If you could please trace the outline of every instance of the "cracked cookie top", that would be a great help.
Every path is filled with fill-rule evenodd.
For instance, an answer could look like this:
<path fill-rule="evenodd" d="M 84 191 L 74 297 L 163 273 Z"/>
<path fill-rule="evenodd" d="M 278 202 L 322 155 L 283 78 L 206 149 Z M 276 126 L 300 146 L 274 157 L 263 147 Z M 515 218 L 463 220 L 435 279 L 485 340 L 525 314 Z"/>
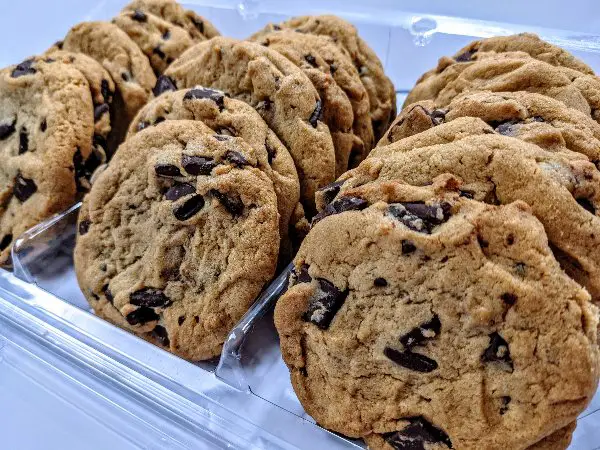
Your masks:
<path fill-rule="evenodd" d="M 438 449 L 525 448 L 574 421 L 593 396 L 598 381 L 597 309 L 590 301 L 589 293 L 563 272 L 548 243 L 544 228 L 525 203 L 518 201 L 504 205 L 491 205 L 461 195 L 461 181 L 445 174 L 427 186 L 417 187 L 395 181 L 377 181 L 344 191 L 335 199 L 329 212 L 314 224 L 296 256 L 289 289 L 276 305 L 275 323 L 280 336 L 283 357 L 290 370 L 293 387 L 307 412 L 322 426 L 352 437 L 363 437 L 371 448 L 433 448 Z"/>
<path fill-rule="evenodd" d="M 254 149 L 257 159 L 257 167 L 268 175 L 273 183 L 277 198 L 280 217 L 280 236 L 282 240 L 282 262 L 290 261 L 291 257 L 290 230 L 300 218 L 293 218 L 300 196 L 300 189 L 298 177 L 294 163 L 288 150 L 254 109 L 243 101 L 228 97 L 222 91 L 198 86 L 193 88 L 176 91 L 166 91 L 143 107 L 132 122 L 129 131 L 129 136 L 147 128 L 166 121 L 179 120 L 194 120 L 202 122 L 219 135 L 240 137 Z"/>
<path fill-rule="evenodd" d="M 253 106 L 290 151 L 299 175 L 302 202 L 308 214 L 314 212 L 314 195 L 316 190 L 335 179 L 335 152 L 330 131 L 323 119 L 325 105 L 312 84 L 303 71 L 277 52 L 253 42 L 244 42 L 222 37 L 218 37 L 194 46 L 188 50 L 168 68 L 163 77 L 159 78 L 155 92 L 155 96 L 167 89 L 190 88 L 198 85 L 218 89 Z"/>
<path fill-rule="evenodd" d="M 9 264 L 10 253 L 13 241 L 30 228 L 52 215 L 65 209 L 74 203 L 86 182 L 86 163 L 92 153 L 94 130 L 94 108 L 90 86 L 86 78 L 74 65 L 44 57 L 35 57 L 0 71 L 0 265 Z"/>
<path fill-rule="evenodd" d="M 251 38 L 256 39 L 268 33 L 284 29 L 289 29 L 299 33 L 321 35 L 330 37 L 341 48 L 348 52 L 368 93 L 370 104 L 370 112 L 375 139 L 379 140 L 396 114 L 396 98 L 395 89 L 390 79 L 385 75 L 382 63 L 375 53 L 359 35 L 354 25 L 339 17 L 332 15 L 319 15 L 315 16 L 299 16 L 277 24 L 269 24 L 262 30 L 254 34 Z"/>
<path fill-rule="evenodd" d="M 275 271 L 279 247 L 277 202 L 271 180 L 257 168 L 257 158 L 253 148 L 239 138 L 216 134 L 202 122 L 181 120 L 165 122 L 142 131 L 126 141 L 86 195 L 79 215 L 78 234 L 74 256 L 76 273 L 82 291 L 91 305 L 100 316 L 187 359 L 202 360 L 217 356 L 228 333 L 251 305 Z"/>
<path fill-rule="evenodd" d="M 443 108 L 436 108 L 433 101 L 425 100 L 409 105 L 400 113 L 377 146 L 383 147 L 391 143 L 423 133 L 420 137 L 415 137 L 410 141 L 431 139 L 429 146 L 444 141 L 436 142 L 429 136 L 444 135 L 447 141 L 455 140 L 469 133 L 468 121 L 470 117 L 482 120 L 471 120 L 473 134 L 479 134 L 482 129 L 482 121 L 487 124 L 486 133 L 496 133 L 517 138 L 534 144 L 546 150 L 554 152 L 575 152 L 585 155 L 600 168 L 600 125 L 580 111 L 567 107 L 561 102 L 540 94 L 525 92 L 475 92 L 459 95 Z M 424 133 L 440 125 L 452 122 L 459 118 L 463 119 L 455 128 L 451 126 L 444 127 Z M 370 153 L 376 156 L 385 153 L 386 149 L 382 148 Z"/>
<path fill-rule="evenodd" d="M 486 52 L 476 52 L 469 61 L 441 60 L 434 75 L 422 77 L 406 98 L 405 105 L 409 105 L 420 100 L 433 100 L 437 107 L 447 106 L 460 93 L 478 91 L 507 92 L 524 91 L 546 95 L 562 102 L 569 107 L 579 110 L 600 123 L 600 81 L 598 77 L 565 67 L 556 66 L 534 58 L 524 52 L 505 52 L 504 53 Z"/>
<path fill-rule="evenodd" d="M 387 154 L 380 157 L 367 158 L 359 167 L 346 173 L 334 184 L 321 190 L 317 195 L 317 203 L 321 212 L 341 192 L 373 180 L 402 180 L 415 185 L 425 185 L 441 174 L 448 173 L 463 179 L 462 195 L 491 204 L 506 204 L 520 199 L 530 205 L 534 214 L 543 224 L 553 250 L 568 274 L 588 289 L 595 301 L 600 301 L 600 257 L 596 250 L 600 244 L 600 171 L 583 155 L 575 153 L 553 153 L 517 139 L 496 134 L 483 134 L 474 136 L 467 136 L 457 141 L 421 147 L 406 146 L 404 139 L 381 149 L 387 149 Z M 458 120 L 437 127 L 455 124 Z M 416 135 L 406 140 L 420 137 Z"/>

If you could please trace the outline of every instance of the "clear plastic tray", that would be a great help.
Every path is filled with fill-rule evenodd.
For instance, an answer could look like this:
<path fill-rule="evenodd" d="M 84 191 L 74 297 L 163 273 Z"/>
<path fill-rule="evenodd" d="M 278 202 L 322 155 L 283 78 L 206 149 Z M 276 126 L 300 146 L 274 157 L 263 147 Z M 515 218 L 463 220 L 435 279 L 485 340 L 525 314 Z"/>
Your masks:
<path fill-rule="evenodd" d="M 14 248 L 14 274 L 0 270 L 0 373 L 30 380 L 35 392 L 61 398 L 66 410 L 105 429 L 106 448 L 121 443 L 143 448 L 362 448 L 362 441 L 352 441 L 319 428 L 303 410 L 292 389 L 287 370 L 281 358 L 272 318 L 272 305 L 286 285 L 286 273 L 275 280 L 230 335 L 220 359 L 193 365 L 95 317 L 77 286 L 72 262 L 77 206 L 31 230 L 19 239 Z M 600 35 L 587 20 L 587 29 L 578 25 L 590 15 L 588 1 L 572 0 L 563 15 L 551 10 L 560 2 L 533 2 L 514 16 L 504 11 L 512 6 L 486 4 L 486 9 L 465 1 L 455 7 L 461 17 L 452 16 L 441 5 L 415 6 L 416 13 L 400 10 L 396 0 L 374 0 L 367 2 L 334 0 L 293 2 L 286 1 L 230 0 L 218 2 L 203 0 L 184 4 L 210 19 L 224 34 L 242 38 L 261 28 L 266 22 L 300 14 L 333 12 L 352 20 L 380 56 L 399 91 L 399 104 L 420 73 L 434 66 L 439 56 L 451 54 L 474 38 L 525 31 L 534 32 L 573 51 L 600 72 Z M 80 20 L 106 19 L 116 14 L 124 2 L 114 0 L 79 2 L 76 13 L 48 27 L 57 33 L 52 38 L 47 28 L 38 39 L 27 41 L 10 61 L 3 61 L 7 54 L 0 55 L 0 61 L 7 64 L 44 49 L 54 40 L 59 39 L 70 25 Z M 600 449 L 600 394 L 581 416 L 571 448 L 579 450 Z M 8 402 L 21 393 L 4 391 L 0 382 L 0 396 Z M 548 19 L 540 20 L 540 7 Z"/>

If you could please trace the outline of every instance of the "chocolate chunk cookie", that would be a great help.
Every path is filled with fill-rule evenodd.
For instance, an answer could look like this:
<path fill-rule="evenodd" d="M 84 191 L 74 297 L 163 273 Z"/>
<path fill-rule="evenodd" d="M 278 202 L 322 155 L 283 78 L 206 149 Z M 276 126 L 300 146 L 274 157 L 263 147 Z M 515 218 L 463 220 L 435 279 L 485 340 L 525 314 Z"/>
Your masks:
<path fill-rule="evenodd" d="M 442 124 L 452 122 L 458 118 L 475 117 L 482 119 L 497 133 L 533 143 L 549 151 L 572 151 L 585 155 L 593 162 L 600 165 L 600 125 L 579 111 L 566 107 L 563 103 L 543 95 L 524 92 L 476 92 L 461 95 L 455 98 L 445 107 L 436 109 L 432 101 L 421 101 L 406 107 L 395 120 L 378 145 L 383 146 L 414 135 Z"/>
<path fill-rule="evenodd" d="M 572 422 L 572 423 L 565 427 L 555 432 L 532 446 L 528 447 L 528 450 L 562 450 L 567 449 L 570 443 L 572 438 L 572 434 L 576 427 L 576 422 Z"/>
<path fill-rule="evenodd" d="M 450 143 L 412 149 L 402 148 L 403 140 L 388 146 L 390 150 L 398 144 L 400 153 L 391 152 L 385 156 L 368 158 L 356 169 L 348 172 L 338 180 L 336 189 L 322 190 L 318 195 L 318 205 L 325 205 L 337 195 L 352 187 L 374 180 L 403 180 L 412 184 L 421 185 L 431 182 L 436 176 L 446 173 L 454 174 L 464 181 L 462 192 L 464 196 L 492 204 L 506 204 L 520 199 L 530 205 L 535 215 L 543 224 L 551 246 L 565 271 L 579 283 L 586 287 L 596 302 L 600 302 L 600 256 L 597 250 L 600 245 L 600 173 L 596 167 L 583 156 L 575 153 L 567 155 L 545 151 L 534 145 L 512 138 L 496 134 L 471 136 Z"/>
<path fill-rule="evenodd" d="M 373 183 L 346 191 L 335 201 L 354 207 L 343 207 L 314 224 L 296 256 L 289 291 L 278 301 L 274 315 L 284 360 L 290 369 L 292 385 L 304 408 L 321 426 L 349 436 L 363 438 L 371 449 L 523 449 L 573 422 L 592 398 L 598 382 L 597 308 L 591 303 L 589 294 L 562 271 L 548 244 L 544 228 L 525 203 L 519 201 L 506 205 L 490 205 L 460 195 L 460 181 L 445 175 L 425 188 L 394 182 Z"/>
<path fill-rule="evenodd" d="M 102 22 L 84 22 L 73 27 L 66 36 L 62 45 L 64 50 L 86 54 L 96 60 L 108 71 L 115 83 L 116 88 L 112 111 L 113 123 L 113 132 L 108 146 L 112 151 L 122 142 L 127 130 L 128 125 L 138 111 L 150 98 L 156 80 L 148 59 L 126 33 L 114 24 Z"/>
<path fill-rule="evenodd" d="M 290 225 L 294 226 L 301 218 L 296 218 L 294 222 L 290 223 L 300 196 L 299 179 L 290 153 L 256 111 L 249 105 L 242 101 L 227 97 L 223 92 L 207 88 L 197 87 L 195 88 L 165 92 L 142 108 L 130 126 L 130 136 L 148 127 L 165 121 L 186 119 L 201 121 L 224 139 L 230 136 L 240 137 L 254 149 L 257 159 L 257 167 L 267 174 L 272 181 L 277 196 L 278 210 L 280 215 L 279 230 L 282 241 L 282 259 L 287 262 L 291 255 L 289 232 Z"/>
<path fill-rule="evenodd" d="M 256 42 L 277 51 L 301 68 L 313 83 L 325 105 L 323 119 L 331 131 L 336 153 L 336 177 L 351 167 L 356 167 L 366 156 L 373 146 L 374 136 L 369 114 L 369 97 L 349 56 L 346 52 L 338 48 L 331 38 L 324 36 L 297 33 L 289 29 L 265 34 Z"/>
<path fill-rule="evenodd" d="M 86 169 L 90 174 L 100 164 L 106 162 L 107 156 L 107 146 L 111 129 L 111 117 L 110 112 L 115 91 L 115 85 L 109 73 L 96 61 L 87 55 L 80 53 L 76 53 L 59 50 L 54 47 L 45 53 L 44 61 L 48 63 L 59 61 L 63 64 L 69 64 L 81 72 L 89 84 L 93 105 L 95 127 L 92 147 L 93 153 L 93 161 L 88 161 Z M 86 189 L 90 185 L 86 183 Z"/>
<path fill-rule="evenodd" d="M 407 97 L 404 105 L 409 105 L 420 100 L 433 100 L 437 107 L 447 106 L 457 95 L 465 92 L 482 91 L 505 92 L 526 91 L 545 95 L 561 101 L 568 106 L 584 113 L 600 123 L 600 81 L 597 77 L 564 67 L 557 67 L 545 62 L 535 59 L 523 52 L 493 53 L 495 52 L 477 52 L 468 61 L 440 60 L 436 75 L 420 79 Z"/>
<path fill-rule="evenodd" d="M 218 37 L 192 47 L 170 66 L 157 84 L 155 96 L 168 89 L 189 88 L 199 85 L 222 90 L 232 97 L 240 99 L 253 106 L 290 151 L 297 169 L 300 181 L 302 202 L 308 214 L 314 213 L 314 195 L 317 189 L 335 180 L 335 153 L 329 129 L 322 121 L 325 105 L 310 81 L 298 67 L 277 52 L 253 42 L 243 42 L 228 38 Z"/>
<path fill-rule="evenodd" d="M 224 339 L 274 274 L 279 244 L 277 203 L 271 180 L 257 168 L 255 151 L 240 138 L 204 133 L 207 127 L 198 121 L 167 121 L 132 136 L 119 149 L 105 171 L 101 173 L 83 203 L 80 213 L 75 254 L 75 267 L 81 289 L 97 314 L 187 359 L 204 360 L 219 355 Z"/>
<path fill-rule="evenodd" d="M 521 33 L 521 34 L 506 36 L 500 36 L 474 41 L 457 52 L 452 58 L 444 57 L 440 60 L 439 68 L 445 67 L 445 64 L 450 64 L 454 62 L 467 62 L 472 60 L 474 55 L 480 52 L 505 53 L 508 52 L 524 52 L 528 54 L 532 57 L 558 67 L 564 67 L 576 70 L 585 74 L 594 75 L 593 70 L 586 64 L 582 61 L 576 58 L 569 52 L 557 46 L 551 44 L 541 39 L 537 35 L 530 33 Z M 439 73 L 437 68 L 423 75 L 421 79 L 425 79 Z"/>
<path fill-rule="evenodd" d="M 124 31 L 140 48 L 148 58 L 156 74 L 160 75 L 175 59 L 195 42 L 186 30 L 158 17 L 150 13 L 142 13 L 138 10 L 126 11 L 115 17 L 112 22 Z"/>
<path fill-rule="evenodd" d="M 214 26 L 206 19 L 200 16 L 193 11 L 184 9 L 176 0 L 134 0 L 125 7 L 122 12 L 131 11 L 138 11 L 138 16 L 145 14 L 153 14 L 186 31 L 192 39 L 197 42 L 215 37 L 220 34 Z"/>
<path fill-rule="evenodd" d="M 55 213 L 62 211 L 76 201 L 83 163 L 90 156 L 94 131 L 93 105 L 89 85 L 82 73 L 72 65 L 56 61 L 50 64 L 43 58 L 33 58 L 0 71 L 0 265 L 9 265 L 12 243 L 25 231 Z"/>
<path fill-rule="evenodd" d="M 270 24 L 263 30 L 255 34 L 253 38 L 260 38 L 264 34 L 282 29 L 291 29 L 297 32 L 328 36 L 332 38 L 337 45 L 346 50 L 350 56 L 368 93 L 370 104 L 370 111 L 375 138 L 379 140 L 396 114 L 396 100 L 395 89 L 391 81 L 385 74 L 381 62 L 375 53 L 359 35 L 355 27 L 348 22 L 336 16 L 330 15 L 321 15 L 317 16 L 299 16 L 278 24 Z"/>

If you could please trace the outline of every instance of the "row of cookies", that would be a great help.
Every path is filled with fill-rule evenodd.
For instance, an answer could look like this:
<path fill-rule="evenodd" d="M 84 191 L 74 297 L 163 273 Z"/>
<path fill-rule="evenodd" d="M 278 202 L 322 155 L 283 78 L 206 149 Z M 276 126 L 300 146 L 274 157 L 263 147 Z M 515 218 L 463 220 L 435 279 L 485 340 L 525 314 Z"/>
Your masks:
<path fill-rule="evenodd" d="M 9 266 L 11 247 L 16 238 L 32 226 L 72 205 L 90 187 L 90 178 L 95 168 L 107 160 L 123 139 L 130 121 L 151 96 L 156 80 L 154 69 L 159 73 L 164 67 L 156 57 L 164 54 L 165 61 L 175 57 L 193 43 L 205 40 L 218 34 L 212 25 L 192 12 L 185 10 L 173 0 L 134 0 L 113 22 L 88 22 L 77 25 L 70 30 L 63 41 L 58 42 L 42 55 L 30 58 L 20 64 L 3 69 L 0 73 L 0 202 L 0 266 Z M 149 41 L 154 46 L 152 51 L 148 46 Z"/>
<path fill-rule="evenodd" d="M 471 449 L 566 449 L 579 416 L 597 390 L 600 364 L 598 343 L 600 240 L 600 126 L 597 121 L 600 79 L 585 64 L 563 50 L 528 34 L 475 41 L 452 58 L 443 57 L 436 69 L 422 76 L 409 95 L 403 110 L 366 160 L 317 193 L 317 213 L 296 257 L 288 290 L 277 303 L 275 317 L 283 358 L 289 368 L 292 384 L 305 410 L 322 426 L 351 437 L 363 438 L 372 449 L 436 448 Z"/>
<path fill-rule="evenodd" d="M 155 96 L 167 91 L 202 86 L 222 91 L 253 106 L 289 150 L 297 170 L 300 183 L 301 203 L 308 218 L 315 214 L 314 196 L 317 190 L 333 181 L 337 177 L 363 160 L 383 133 L 395 115 L 395 92 L 391 81 L 385 76 L 381 62 L 349 23 L 335 16 L 304 16 L 276 25 L 270 25 L 245 41 L 217 37 L 192 47 L 171 64 L 158 80 Z M 140 126 L 150 125 L 163 116 L 145 117 Z"/>
<path fill-rule="evenodd" d="M 330 24 L 326 31 L 341 39 L 297 31 L 265 31 L 262 43 L 236 40 L 219 36 L 194 44 L 163 68 L 153 67 L 159 74 L 151 98 L 132 119 L 126 137 L 103 172 L 99 174 L 81 207 L 75 256 L 75 266 L 80 287 L 98 315 L 189 360 L 205 360 L 219 355 L 226 336 L 274 275 L 277 267 L 287 264 L 309 225 L 306 219 L 315 213 L 315 192 L 364 159 L 375 143 L 373 128 L 383 113 L 386 127 L 393 115 L 394 91 L 379 62 L 351 25 L 335 17 L 301 18 L 311 24 Z M 149 23 L 147 14 L 139 8 L 120 16 L 119 22 Z M 360 60 L 368 66 L 360 74 L 345 45 L 360 46 Z M 384 81 L 385 93 L 375 98 L 373 112 L 367 85 Z"/>

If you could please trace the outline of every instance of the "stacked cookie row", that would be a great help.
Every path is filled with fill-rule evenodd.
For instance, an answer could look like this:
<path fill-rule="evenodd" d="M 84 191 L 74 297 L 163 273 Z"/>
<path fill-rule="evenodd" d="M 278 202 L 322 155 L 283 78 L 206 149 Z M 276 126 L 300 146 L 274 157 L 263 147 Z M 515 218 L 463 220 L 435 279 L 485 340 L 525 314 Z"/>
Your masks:
<path fill-rule="evenodd" d="M 264 30 L 250 41 L 240 41 L 220 36 L 195 44 L 165 66 L 153 65 L 158 75 L 151 100 L 141 107 L 130 123 L 126 138 L 84 199 L 80 214 L 75 264 L 79 285 L 97 314 L 189 360 L 203 360 L 218 356 L 229 332 L 274 275 L 277 268 L 286 265 L 308 228 L 308 221 L 315 212 L 315 192 L 364 159 L 375 143 L 374 126 L 379 127 L 378 139 L 394 115 L 395 92 L 379 61 L 350 25 L 337 17 L 324 16 L 316 18 L 303 17 L 277 26 L 278 31 Z M 131 12 L 123 14 L 114 22 L 121 26 L 151 23 L 139 6 Z"/>
<path fill-rule="evenodd" d="M 476 41 L 451 58 L 442 58 L 437 68 L 421 77 L 409 95 L 404 109 L 366 160 L 317 193 L 317 213 L 296 257 L 289 290 L 279 301 L 274 315 L 283 357 L 290 370 L 292 384 L 306 411 L 325 427 L 348 436 L 363 438 L 371 448 L 562 449 L 568 447 L 578 414 L 585 409 L 597 388 L 599 371 L 598 322 L 600 243 L 600 125 L 597 119 L 600 83 L 589 67 L 565 51 L 528 34 Z"/>
<path fill-rule="evenodd" d="M 15 239 L 30 227 L 73 204 L 89 188 L 91 175 L 97 166 L 107 161 L 123 139 L 129 124 L 137 112 L 151 97 L 157 78 L 171 61 L 194 43 L 208 39 L 218 34 L 211 24 L 191 11 L 186 11 L 173 0 L 134 0 L 112 22 L 85 22 L 72 28 L 63 41 L 57 43 L 42 55 L 31 58 L 18 65 L 0 71 L 0 200 L 0 266 L 10 266 L 10 250 Z"/>

